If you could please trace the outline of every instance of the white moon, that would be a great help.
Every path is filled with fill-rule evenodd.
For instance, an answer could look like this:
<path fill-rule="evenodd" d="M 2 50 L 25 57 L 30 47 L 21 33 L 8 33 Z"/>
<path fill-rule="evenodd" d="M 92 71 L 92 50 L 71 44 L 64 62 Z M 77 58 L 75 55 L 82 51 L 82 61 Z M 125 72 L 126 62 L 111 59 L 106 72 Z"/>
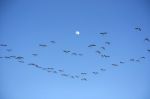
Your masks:
<path fill-rule="evenodd" d="M 80 32 L 78 31 L 75 32 L 76 35 L 80 35 Z"/>

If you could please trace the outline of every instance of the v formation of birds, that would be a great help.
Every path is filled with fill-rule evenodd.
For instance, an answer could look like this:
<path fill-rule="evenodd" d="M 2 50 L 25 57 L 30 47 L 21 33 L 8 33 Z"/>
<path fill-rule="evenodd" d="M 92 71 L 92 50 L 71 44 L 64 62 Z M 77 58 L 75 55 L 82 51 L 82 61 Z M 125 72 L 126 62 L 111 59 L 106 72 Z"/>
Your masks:
<path fill-rule="evenodd" d="M 65 77 L 73 79 L 77 79 L 83 81 L 88 81 L 87 76 L 90 75 L 97 75 L 101 72 L 103 72 L 107 71 L 107 68 L 105 67 L 100 67 L 100 69 L 99 70 L 91 71 L 91 73 L 87 73 L 86 71 L 73 75 L 75 74 L 72 74 L 66 73 L 64 69 L 57 69 L 57 70 L 53 67 L 45 67 L 38 65 L 40 64 L 33 63 L 29 63 L 25 62 L 25 58 L 22 56 L 10 55 L 12 56 L 0 56 L 0 59 L 10 59 L 14 60 L 13 59 L 17 60 L 17 62 L 31 66 L 36 67 L 34 68 L 40 69 L 49 73 L 52 73 L 60 75 L 63 77 Z M 146 58 L 145 56 L 141 56 L 135 59 L 135 58 L 128 59 L 125 61 L 123 61 L 121 60 L 116 63 L 111 63 L 110 66 L 117 67 L 130 61 L 132 62 L 136 62 L 138 63 L 142 61 L 143 59 L 147 59 Z M 111 56 L 105 54 L 102 52 L 106 50 L 106 46 L 101 46 L 99 50 L 95 50 L 95 54 L 99 55 L 102 58 L 110 58 Z M 66 49 L 62 50 L 62 52 L 63 53 L 75 56 L 83 57 L 84 55 L 84 53 L 76 52 L 69 50 Z M 1 43 L 0 46 L 2 48 L 6 48 L 5 50 L 8 52 L 14 51 L 10 48 L 7 47 L 10 47 L 6 44 Z M 98 34 L 103 37 L 104 36 L 108 36 L 108 33 L 106 32 L 102 32 Z M 93 48 L 97 46 L 96 44 L 90 44 L 86 46 L 89 48 Z M 43 47 L 44 48 L 48 47 L 48 44 L 38 44 L 39 47 Z M 150 44 L 150 38 L 146 37 L 145 39 L 144 37 L 144 42 L 149 42 Z M 137 27 L 135 28 L 133 28 L 137 31 L 141 32 L 142 30 L 141 28 Z M 49 42 L 52 44 L 55 44 L 57 47 L 57 42 L 53 40 Z M 105 45 L 109 45 L 108 46 L 112 43 L 108 41 L 105 41 Z M 35 57 L 39 57 L 37 53 L 32 53 L 34 54 L 30 54 L 33 55 Z M 150 49 L 146 49 L 146 51 L 150 53 Z"/>

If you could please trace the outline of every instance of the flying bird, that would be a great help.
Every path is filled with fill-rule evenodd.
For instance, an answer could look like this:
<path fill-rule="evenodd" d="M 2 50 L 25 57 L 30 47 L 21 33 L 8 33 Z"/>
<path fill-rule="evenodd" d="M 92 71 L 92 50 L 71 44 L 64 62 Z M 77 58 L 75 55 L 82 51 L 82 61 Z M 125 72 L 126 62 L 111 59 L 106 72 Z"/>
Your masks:
<path fill-rule="evenodd" d="M 142 29 L 138 27 L 136 27 L 135 30 L 140 31 L 142 31 Z"/>
<path fill-rule="evenodd" d="M 150 39 L 148 38 L 143 39 L 148 42 L 150 42 Z"/>
<path fill-rule="evenodd" d="M 43 47 L 47 47 L 47 45 L 45 44 L 39 44 L 39 46 Z"/>
<path fill-rule="evenodd" d="M 99 73 L 97 72 L 91 72 L 96 75 Z"/>
<path fill-rule="evenodd" d="M 108 34 L 106 33 L 108 32 L 102 32 L 99 34 L 104 35 Z"/>
<path fill-rule="evenodd" d="M 87 47 L 95 47 L 96 45 L 95 44 L 91 44 Z"/>
<path fill-rule="evenodd" d="M 76 56 L 78 54 L 74 52 L 71 54 Z"/>
<path fill-rule="evenodd" d="M 100 54 L 102 53 L 98 50 L 97 49 L 96 53 Z"/>
<path fill-rule="evenodd" d="M 83 81 L 87 81 L 87 79 L 85 78 L 80 79 Z"/>
<path fill-rule="evenodd" d="M 64 53 L 68 53 L 72 51 L 67 50 L 63 50 Z"/>
<path fill-rule="evenodd" d="M 8 45 L 6 44 L 0 44 L 0 46 L 5 47 Z"/>
<path fill-rule="evenodd" d="M 82 75 L 86 75 L 88 73 L 83 73 L 85 72 L 81 73 Z"/>
<path fill-rule="evenodd" d="M 110 42 L 105 42 L 105 44 L 110 45 Z"/>
<path fill-rule="evenodd" d="M 11 52 L 13 50 L 11 49 L 6 49 L 6 51 Z"/>
<path fill-rule="evenodd" d="M 116 64 L 111 64 L 114 66 L 119 66 Z"/>
<path fill-rule="evenodd" d="M 101 49 L 105 50 L 105 47 L 103 46 L 102 45 Z"/>
<path fill-rule="evenodd" d="M 37 56 L 39 54 L 32 54 L 33 56 Z"/>
<path fill-rule="evenodd" d="M 54 44 L 57 42 L 53 41 L 49 41 Z"/>

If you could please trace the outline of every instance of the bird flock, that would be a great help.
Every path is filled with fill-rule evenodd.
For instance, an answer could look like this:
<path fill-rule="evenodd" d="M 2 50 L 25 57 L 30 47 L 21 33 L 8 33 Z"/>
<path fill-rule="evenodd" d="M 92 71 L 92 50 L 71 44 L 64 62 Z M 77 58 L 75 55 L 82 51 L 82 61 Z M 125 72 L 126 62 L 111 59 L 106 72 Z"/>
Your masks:
<path fill-rule="evenodd" d="M 88 81 L 88 80 L 87 76 L 91 74 L 92 75 L 97 75 L 101 72 L 104 72 L 108 70 L 104 67 L 100 67 L 100 69 L 95 71 L 91 71 L 91 73 L 83 72 L 76 74 L 74 74 L 66 73 L 64 69 L 56 69 L 53 67 L 44 67 L 38 64 L 31 62 L 30 63 L 26 62 L 25 63 L 25 58 L 22 56 L 10 55 L 12 56 L 0 56 L 0 59 L 8 59 L 15 60 L 20 63 L 25 64 L 29 66 L 31 66 L 41 70 L 45 71 L 49 73 L 52 73 L 60 75 L 60 76 L 69 78 L 74 79 L 78 79 L 82 81 Z M 99 45 L 93 44 L 91 44 L 87 45 L 87 48 L 93 49 L 95 50 L 95 54 L 99 55 L 102 58 L 111 58 L 111 56 L 109 55 L 104 54 L 104 51 L 107 50 L 107 46 L 111 45 L 111 42 L 107 41 L 104 41 L 105 45 L 104 46 L 100 46 L 98 48 L 100 49 L 96 49 L 96 45 L 97 46 Z M 130 61 L 130 62 L 134 62 L 138 63 L 142 61 L 143 59 L 147 59 L 146 58 L 145 56 L 141 56 L 137 58 L 133 58 L 129 59 L 122 61 L 124 60 L 119 61 L 116 63 L 111 63 L 110 66 L 117 67 Z M 65 49 L 61 51 L 63 52 L 62 53 L 71 55 L 76 56 L 78 56 L 83 57 L 85 54 L 86 53 L 76 52 L 66 49 Z M 5 50 L 8 52 L 14 51 L 10 48 L 7 47 L 10 47 L 6 44 L 0 44 L 0 48 L 3 49 L 1 48 L 6 48 Z M 38 44 L 38 48 L 39 47 L 45 48 L 49 46 L 48 44 Z M 108 33 L 106 32 L 102 32 L 98 34 L 103 37 L 104 36 L 108 35 Z M 144 42 L 146 42 L 150 43 L 150 38 L 146 37 L 145 39 L 144 37 Z M 141 28 L 137 27 L 133 29 L 136 31 L 137 31 L 141 32 L 142 30 Z M 57 47 L 57 42 L 53 40 L 49 42 L 52 44 L 55 44 Z M 40 55 L 36 53 L 34 53 L 30 55 L 33 55 L 31 56 L 37 57 Z M 145 50 L 150 53 L 150 49 Z"/>

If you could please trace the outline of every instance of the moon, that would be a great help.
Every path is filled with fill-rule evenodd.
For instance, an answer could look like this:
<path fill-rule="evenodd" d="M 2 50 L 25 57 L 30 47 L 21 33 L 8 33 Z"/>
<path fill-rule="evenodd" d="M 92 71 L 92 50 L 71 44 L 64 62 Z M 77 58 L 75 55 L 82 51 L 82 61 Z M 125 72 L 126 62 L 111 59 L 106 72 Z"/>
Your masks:
<path fill-rule="evenodd" d="M 78 31 L 75 32 L 76 35 L 80 35 L 80 32 Z"/>

